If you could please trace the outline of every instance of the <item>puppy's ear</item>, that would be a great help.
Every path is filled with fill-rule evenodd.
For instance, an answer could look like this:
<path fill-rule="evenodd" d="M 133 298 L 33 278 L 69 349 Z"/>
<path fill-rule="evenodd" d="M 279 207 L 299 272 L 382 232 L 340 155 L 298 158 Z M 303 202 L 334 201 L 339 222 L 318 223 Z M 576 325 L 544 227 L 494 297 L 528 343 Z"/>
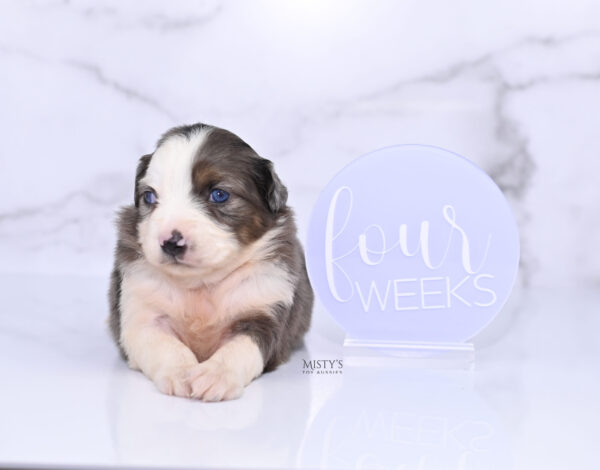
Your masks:
<path fill-rule="evenodd" d="M 271 161 L 260 157 L 260 162 L 262 177 L 261 188 L 260 188 L 266 203 L 273 215 L 277 213 L 286 206 L 288 194 L 287 188 L 283 184 L 275 172 Z"/>
<path fill-rule="evenodd" d="M 148 154 L 141 157 L 138 163 L 136 171 L 135 183 L 134 196 L 134 203 L 137 208 L 139 205 L 139 201 L 141 196 L 141 192 L 139 188 L 139 183 L 140 179 L 144 177 L 151 160 L 152 154 Z"/>

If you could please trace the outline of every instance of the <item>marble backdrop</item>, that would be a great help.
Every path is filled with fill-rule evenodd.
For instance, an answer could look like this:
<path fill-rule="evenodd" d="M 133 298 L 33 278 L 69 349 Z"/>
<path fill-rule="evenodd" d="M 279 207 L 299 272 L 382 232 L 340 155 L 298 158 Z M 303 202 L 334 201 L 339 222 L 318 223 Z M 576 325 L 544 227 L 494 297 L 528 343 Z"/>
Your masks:
<path fill-rule="evenodd" d="M 593 0 L 561 1 L 404 1 L 235 1 L 170 2 L 0 1 L 0 271 L 106 276 L 110 269 L 114 238 L 113 221 L 115 208 L 132 200 L 134 171 L 138 157 L 151 151 L 160 134 L 173 125 L 202 121 L 234 130 L 264 156 L 272 159 L 287 186 L 304 237 L 309 213 L 321 187 L 346 163 L 371 150 L 398 143 L 425 143 L 444 147 L 466 156 L 484 168 L 506 192 L 519 222 L 522 238 L 522 279 L 527 285 L 568 286 L 600 284 L 600 64 L 600 2 Z"/>

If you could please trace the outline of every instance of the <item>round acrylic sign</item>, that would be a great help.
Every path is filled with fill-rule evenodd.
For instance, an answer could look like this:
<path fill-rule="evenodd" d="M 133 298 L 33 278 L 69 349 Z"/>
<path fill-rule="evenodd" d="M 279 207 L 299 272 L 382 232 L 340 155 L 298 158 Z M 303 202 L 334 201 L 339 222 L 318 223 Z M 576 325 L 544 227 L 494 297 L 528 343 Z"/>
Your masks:
<path fill-rule="evenodd" d="M 312 213 L 308 234 L 306 259 L 311 282 L 324 306 L 352 338 L 403 342 L 463 342 L 477 334 L 496 316 L 509 296 L 517 273 L 519 258 L 519 237 L 514 217 L 501 191 L 486 173 L 465 158 L 441 148 L 419 145 L 402 145 L 381 149 L 357 159 L 336 175 L 322 191 Z"/>

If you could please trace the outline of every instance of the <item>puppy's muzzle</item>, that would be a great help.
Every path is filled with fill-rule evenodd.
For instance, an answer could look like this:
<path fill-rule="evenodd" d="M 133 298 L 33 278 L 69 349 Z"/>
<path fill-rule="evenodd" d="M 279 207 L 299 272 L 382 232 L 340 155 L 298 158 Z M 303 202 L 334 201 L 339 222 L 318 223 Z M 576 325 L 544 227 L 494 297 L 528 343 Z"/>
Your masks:
<path fill-rule="evenodd" d="M 181 233 L 177 230 L 173 230 L 170 238 L 166 240 L 161 241 L 161 245 L 162 251 L 173 258 L 177 258 L 183 256 L 185 252 L 187 247 L 184 239 Z"/>

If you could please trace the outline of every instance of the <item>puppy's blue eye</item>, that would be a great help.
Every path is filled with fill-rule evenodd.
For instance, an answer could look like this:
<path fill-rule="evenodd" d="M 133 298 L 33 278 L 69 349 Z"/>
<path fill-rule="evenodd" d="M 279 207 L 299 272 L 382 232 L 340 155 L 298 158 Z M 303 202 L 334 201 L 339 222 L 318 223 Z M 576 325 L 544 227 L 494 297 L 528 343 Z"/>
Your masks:
<path fill-rule="evenodd" d="M 157 200 L 157 199 L 156 195 L 154 191 L 148 190 L 143 193 L 143 198 L 146 204 L 152 205 L 156 204 Z"/>
<path fill-rule="evenodd" d="M 228 200 L 229 196 L 228 192 L 221 189 L 213 189 L 210 194 L 210 201 L 213 202 L 218 203 L 222 203 Z"/>

